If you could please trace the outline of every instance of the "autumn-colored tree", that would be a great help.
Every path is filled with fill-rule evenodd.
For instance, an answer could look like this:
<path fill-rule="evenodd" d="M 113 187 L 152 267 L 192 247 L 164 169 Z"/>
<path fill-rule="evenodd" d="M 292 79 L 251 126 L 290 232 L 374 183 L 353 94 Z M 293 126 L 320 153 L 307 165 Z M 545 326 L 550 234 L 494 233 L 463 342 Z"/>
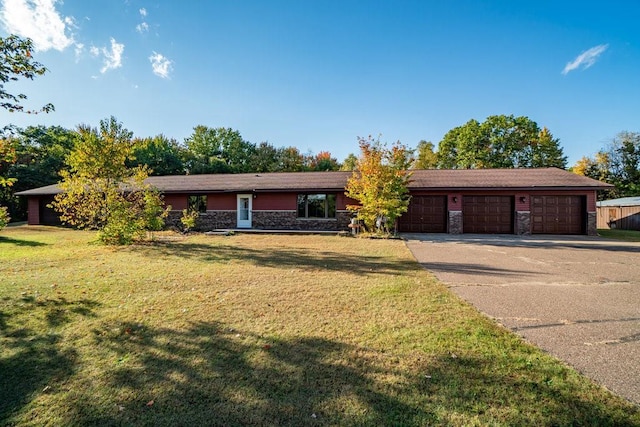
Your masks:
<path fill-rule="evenodd" d="M 147 231 L 160 229 L 164 224 L 163 219 L 167 213 L 159 193 L 144 182 L 148 175 L 146 167 L 128 168 L 125 162 L 132 157 L 133 147 L 132 134 L 112 116 L 109 120 L 101 120 L 99 129 L 83 125 L 79 126 L 77 139 L 73 150 L 66 160 L 70 169 L 61 172 L 63 180 L 59 185 L 63 192 L 55 196 L 53 207 L 61 214 L 60 218 L 63 222 L 80 228 L 97 229 L 99 240 L 107 244 L 129 244 L 146 236 Z"/>
<path fill-rule="evenodd" d="M 621 132 L 609 143 L 592 157 L 582 157 L 572 168 L 572 172 L 616 185 L 614 190 L 608 190 L 599 193 L 598 198 L 614 198 L 640 195 L 640 133 L 634 132 Z"/>
<path fill-rule="evenodd" d="M 334 171 L 338 170 L 340 166 L 336 158 L 332 157 L 330 152 L 326 151 L 321 151 L 314 156 L 310 156 L 309 169 L 313 171 Z"/>
<path fill-rule="evenodd" d="M 367 232 L 388 233 L 395 225 L 397 219 L 407 210 L 410 198 L 408 188 L 411 172 L 408 170 L 413 160 L 412 151 L 398 141 L 389 148 L 378 139 L 370 137 L 358 139 L 361 152 L 355 169 L 347 184 L 345 194 L 350 198 L 358 201 L 360 205 L 350 205 L 346 208 L 355 213 L 358 219 L 362 221 Z"/>

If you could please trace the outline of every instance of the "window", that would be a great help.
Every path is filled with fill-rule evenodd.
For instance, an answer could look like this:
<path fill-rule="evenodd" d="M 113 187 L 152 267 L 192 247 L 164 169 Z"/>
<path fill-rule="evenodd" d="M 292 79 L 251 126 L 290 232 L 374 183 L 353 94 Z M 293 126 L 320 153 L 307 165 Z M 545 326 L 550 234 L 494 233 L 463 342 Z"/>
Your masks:
<path fill-rule="evenodd" d="M 207 195 L 189 195 L 188 198 L 188 209 L 190 212 L 194 211 L 202 213 L 206 212 L 207 208 Z"/>
<path fill-rule="evenodd" d="M 298 197 L 298 210 L 297 214 L 299 218 L 335 218 L 336 214 L 336 194 L 300 194 Z"/>

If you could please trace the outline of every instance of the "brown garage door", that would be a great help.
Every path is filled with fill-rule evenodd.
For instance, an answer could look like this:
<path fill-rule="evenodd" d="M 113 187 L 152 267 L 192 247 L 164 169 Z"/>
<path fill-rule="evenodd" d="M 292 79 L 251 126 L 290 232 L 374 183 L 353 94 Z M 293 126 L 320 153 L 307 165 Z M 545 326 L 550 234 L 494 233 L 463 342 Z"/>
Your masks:
<path fill-rule="evenodd" d="M 413 196 L 410 201 L 408 211 L 399 218 L 398 225 L 399 231 L 404 232 L 427 233 L 445 233 L 447 230 L 446 222 L 447 216 L 447 209 L 446 196 Z"/>
<path fill-rule="evenodd" d="M 41 196 L 39 202 L 39 216 L 40 224 L 45 225 L 61 225 L 61 221 L 58 213 L 52 208 L 48 207 L 54 200 L 54 196 Z"/>
<path fill-rule="evenodd" d="M 532 196 L 532 233 L 541 234 L 585 234 L 585 202 L 583 196 Z"/>
<path fill-rule="evenodd" d="M 508 234 L 513 233 L 514 199 L 510 196 L 463 196 L 463 233 L 485 233 Z"/>

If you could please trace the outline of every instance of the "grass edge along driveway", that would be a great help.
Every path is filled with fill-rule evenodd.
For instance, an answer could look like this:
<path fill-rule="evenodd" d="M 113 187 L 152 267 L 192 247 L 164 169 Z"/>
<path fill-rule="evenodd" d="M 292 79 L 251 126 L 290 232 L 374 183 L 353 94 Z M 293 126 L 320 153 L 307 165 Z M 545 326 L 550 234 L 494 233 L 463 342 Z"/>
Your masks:
<path fill-rule="evenodd" d="M 27 425 L 640 425 L 639 408 L 610 393 L 491 321 L 451 293 L 418 265 L 402 242 L 319 236 L 182 236 L 160 233 L 155 243 L 124 248 L 109 248 L 92 243 L 92 233 L 45 227 L 9 227 L 0 236 L 0 424 Z"/>

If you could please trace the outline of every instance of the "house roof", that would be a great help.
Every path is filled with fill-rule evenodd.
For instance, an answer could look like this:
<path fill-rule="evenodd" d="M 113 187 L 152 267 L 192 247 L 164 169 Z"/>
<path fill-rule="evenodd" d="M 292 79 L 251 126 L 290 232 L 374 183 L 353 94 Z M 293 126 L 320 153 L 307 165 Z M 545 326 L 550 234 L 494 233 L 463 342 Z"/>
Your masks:
<path fill-rule="evenodd" d="M 597 202 L 597 206 L 640 206 L 640 196 L 633 197 L 628 197 L 613 199 L 606 200 Z"/>
<path fill-rule="evenodd" d="M 410 190 L 459 190 L 504 189 L 522 190 L 541 189 L 587 189 L 591 190 L 604 189 L 614 187 L 609 184 L 555 168 L 540 168 L 538 169 L 502 169 L 414 170 L 409 185 Z M 228 192 L 321 191 L 340 191 L 344 189 L 352 172 L 335 171 L 337 172 L 294 172 L 272 173 L 184 175 L 160 176 L 149 177 L 146 182 L 154 186 L 163 193 L 205 193 Z M 17 195 L 30 196 L 58 194 L 61 190 L 56 184 L 16 193 Z"/>

